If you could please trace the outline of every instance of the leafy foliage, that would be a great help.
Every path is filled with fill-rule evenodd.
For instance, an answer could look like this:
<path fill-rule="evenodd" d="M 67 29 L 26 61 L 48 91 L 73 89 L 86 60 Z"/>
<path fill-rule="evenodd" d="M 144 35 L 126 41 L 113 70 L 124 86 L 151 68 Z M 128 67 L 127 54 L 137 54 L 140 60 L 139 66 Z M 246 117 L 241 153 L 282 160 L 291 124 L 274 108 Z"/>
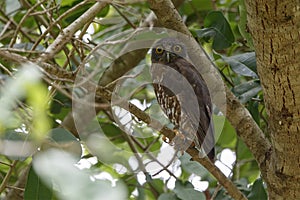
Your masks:
<path fill-rule="evenodd" d="M 43 183 L 40 178 L 35 172 L 33 168 L 31 167 L 29 171 L 27 182 L 24 195 L 24 199 L 28 200 L 43 199 L 48 200 L 52 199 L 53 193 L 52 195 L 52 190 Z"/>
<path fill-rule="evenodd" d="M 89 97 L 94 85 L 105 83 L 107 89 L 116 92 L 123 98 L 132 103 L 167 127 L 172 127 L 169 121 L 165 118 L 157 104 L 147 73 L 149 65 L 149 55 L 145 49 L 141 57 L 139 43 L 133 43 L 134 48 L 125 43 L 130 39 L 148 41 L 153 38 L 154 33 L 148 32 L 135 36 L 124 37 L 125 33 L 130 33 L 142 24 L 150 12 L 148 5 L 142 1 L 130 1 L 108 5 L 97 14 L 93 20 L 83 25 L 54 57 L 38 64 L 56 68 L 52 71 L 42 70 L 42 76 L 38 67 L 32 64 L 22 68 L 23 58 L 31 62 L 39 60 L 43 53 L 58 37 L 61 32 L 93 6 L 96 2 L 90 1 L 67 0 L 61 1 L 40 1 L 30 0 L 21 5 L 15 1 L 1 1 L 0 26 L 0 50 L 11 53 L 10 58 L 0 57 L 0 139 L 0 199 L 4 198 L 13 193 L 21 193 L 24 188 L 24 199 L 98 199 L 102 197 L 106 199 L 180 199 L 184 200 L 205 199 L 207 195 L 216 199 L 230 199 L 223 188 L 219 188 L 217 182 L 209 172 L 197 162 L 191 161 L 188 155 L 177 155 L 172 147 L 164 142 L 158 131 L 153 129 L 140 119 L 116 104 L 110 103 L 96 95 Z M 214 61 L 225 82 L 242 103 L 244 103 L 260 127 L 266 127 L 263 99 L 259 78 L 256 69 L 256 59 L 251 47 L 251 39 L 245 29 L 245 10 L 238 0 L 219 1 L 193 0 L 184 2 L 178 8 L 189 29 Z M 237 137 L 234 129 L 221 113 L 215 110 L 214 120 L 216 132 L 220 133 L 216 146 L 218 160 L 229 167 L 229 176 L 249 199 L 267 199 L 263 182 L 259 177 L 259 169 L 251 153 L 244 143 Z M 90 107 L 89 101 L 82 101 L 86 97 L 96 100 L 97 106 L 93 111 L 97 110 L 95 118 L 88 120 L 84 117 L 80 123 L 74 123 L 69 116 L 85 115 Z M 233 164 L 219 158 L 224 154 L 224 149 L 230 150 L 234 158 Z M 117 59 L 122 55 L 126 55 L 131 47 L 135 58 Z M 136 63 L 129 69 L 124 67 L 124 63 Z M 72 78 L 74 74 L 80 77 L 76 81 Z M 196 178 L 200 180 L 200 186 L 195 183 Z M 81 112 L 72 114 L 75 108 Z M 115 102 L 124 102 L 117 98 Z M 162 37 L 164 33 L 155 36 Z M 116 74 L 120 76 L 113 78 Z"/>
<path fill-rule="evenodd" d="M 213 49 L 217 50 L 221 50 L 230 47 L 234 41 L 234 36 L 232 32 L 231 28 L 225 17 L 223 16 L 222 12 L 217 11 L 213 11 L 209 13 L 208 14 L 204 20 L 204 28 L 196 31 L 197 36 L 201 38 L 204 38 L 205 41 L 209 41 L 209 38 L 213 38 L 212 47 Z"/>

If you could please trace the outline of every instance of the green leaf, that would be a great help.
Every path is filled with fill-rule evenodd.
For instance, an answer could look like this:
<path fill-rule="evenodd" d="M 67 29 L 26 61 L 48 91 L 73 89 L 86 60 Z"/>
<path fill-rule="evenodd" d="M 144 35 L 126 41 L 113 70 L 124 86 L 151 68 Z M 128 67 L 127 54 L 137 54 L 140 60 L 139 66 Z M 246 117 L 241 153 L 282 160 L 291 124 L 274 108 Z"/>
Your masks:
<path fill-rule="evenodd" d="M 47 114 L 48 105 L 47 104 L 48 96 L 47 98 L 48 91 L 45 85 L 41 81 L 42 76 L 41 72 L 36 65 L 32 64 L 24 64 L 20 70 L 19 70 L 14 79 L 10 78 L 11 79 L 6 80 L 5 86 L 2 90 L 3 94 L 0 99 L 0 109 L 1 113 L 0 118 L 0 133 L 6 128 L 11 128 L 12 122 L 15 122 L 17 116 L 14 111 L 17 106 L 17 99 L 21 100 L 25 98 L 28 105 L 32 111 L 30 114 L 30 118 L 31 122 L 30 127 L 30 137 L 35 139 L 37 143 L 43 140 L 50 127 L 50 121 Z M 23 119 L 19 119 L 20 121 Z"/>
<path fill-rule="evenodd" d="M 245 0 L 239 0 L 239 7 L 240 19 L 238 25 L 239 30 L 241 34 L 247 41 L 247 43 L 251 49 L 254 49 L 252 37 L 248 30 L 247 23 L 247 13 L 245 4 Z"/>
<path fill-rule="evenodd" d="M 237 150 L 236 155 L 237 153 L 237 158 L 238 160 L 249 159 L 253 158 L 253 156 L 251 152 L 242 140 L 238 139 Z"/>
<path fill-rule="evenodd" d="M 234 149 L 236 145 L 237 139 L 236 132 L 234 128 L 226 118 L 223 116 L 214 116 L 214 120 L 216 132 L 220 132 L 218 131 L 221 130 L 221 133 L 217 141 L 217 144 L 222 147 L 225 148 L 227 148 Z M 219 121 L 223 122 L 224 118 L 225 118 L 225 120 L 224 124 L 222 123 L 218 123 Z"/>
<path fill-rule="evenodd" d="M 239 99 L 242 103 L 245 103 L 249 101 L 250 100 L 260 92 L 262 88 L 261 87 L 259 80 L 252 80 L 238 85 L 234 87 L 232 91 L 234 92 L 234 93 Z"/>
<path fill-rule="evenodd" d="M 71 6 L 77 2 L 79 1 L 77 0 L 61 0 L 60 5 L 60 6 L 64 7 L 65 6 Z"/>
<path fill-rule="evenodd" d="M 201 12 L 213 9 L 213 5 L 211 1 L 212 0 L 191 0 L 189 1 L 184 3 L 180 8 L 180 12 L 184 14 L 185 15 L 194 15 L 195 13 L 196 12 L 201 13 Z"/>
<path fill-rule="evenodd" d="M 118 127 L 115 125 L 111 123 L 100 123 L 101 128 L 107 137 L 111 138 L 115 138 L 111 141 L 116 144 L 116 143 L 120 143 L 125 142 L 124 136 L 123 138 L 122 135 L 122 130 Z"/>
<path fill-rule="evenodd" d="M 66 108 L 70 108 L 71 106 L 71 100 L 67 97 L 61 93 L 59 92 L 57 92 L 53 98 L 52 102 L 51 103 L 50 110 L 52 114 L 59 114 L 62 110 L 62 109 Z M 63 115 L 62 120 L 64 117 Z"/>
<path fill-rule="evenodd" d="M 91 7 L 93 6 L 93 3 L 89 3 L 82 5 L 71 13 L 65 18 L 63 19 L 64 25 L 65 26 L 69 25 L 71 23 L 81 16 L 84 13 Z M 61 3 L 61 7 L 59 11 L 60 13 L 61 14 L 65 12 L 71 8 L 82 2 L 81 0 L 63 0 Z M 104 17 L 108 14 L 110 6 L 107 6 L 101 10 L 96 16 L 99 17 Z"/>
<path fill-rule="evenodd" d="M 25 21 L 23 21 L 22 26 L 23 28 L 27 27 L 25 28 L 35 28 L 36 26 L 36 22 L 33 16 L 27 16 Z M 13 18 L 18 24 L 21 21 L 26 13 L 27 12 L 23 12 L 24 11 L 20 12 L 16 12 L 14 16 L 13 17 Z M 22 10 L 21 8 L 20 10 Z"/>
<path fill-rule="evenodd" d="M 74 135 L 67 130 L 63 128 L 55 128 L 50 131 L 50 132 L 48 140 L 44 142 L 41 148 L 43 150 L 49 149 L 51 148 L 55 148 L 66 151 L 73 154 L 75 156 L 79 159 L 81 158 L 82 150 L 80 142 L 77 139 Z"/>
<path fill-rule="evenodd" d="M 215 198 L 213 199 L 216 200 L 232 200 L 232 198 L 230 198 L 230 197 L 227 193 L 227 191 L 223 188 L 221 188 L 218 192 Z"/>
<path fill-rule="evenodd" d="M 3 140 L 20 141 L 25 141 L 28 137 L 28 135 L 22 132 L 17 132 L 19 131 L 8 129 L 10 130 L 7 130 L 3 133 L 1 133 L 0 138 Z"/>
<path fill-rule="evenodd" d="M 5 14 L 10 14 L 14 11 L 15 11 L 21 7 L 20 2 L 18 1 L 5 1 L 6 3 Z M 1 4 L 3 4 L 2 2 Z"/>
<path fill-rule="evenodd" d="M 222 13 L 223 12 L 217 11 L 211 11 L 206 17 L 204 21 L 204 25 L 205 29 L 195 31 L 198 37 L 203 38 L 213 38 L 212 48 L 216 50 L 221 50 L 227 48 L 231 46 L 235 39 L 233 33 L 229 24 L 227 20 Z"/>
<path fill-rule="evenodd" d="M 158 199 L 159 200 L 174 200 L 178 199 L 177 196 L 173 193 L 164 193 L 160 195 Z"/>
<path fill-rule="evenodd" d="M 245 103 L 249 101 L 255 96 L 262 90 L 261 86 L 260 85 L 256 87 L 251 89 L 248 91 L 238 96 L 238 100 L 239 99 L 241 103 Z"/>
<path fill-rule="evenodd" d="M 255 101 L 250 101 L 249 103 L 248 101 L 247 108 L 250 112 L 253 118 L 259 126 L 260 124 L 260 113 L 258 107 L 259 109 L 259 102 Z"/>
<path fill-rule="evenodd" d="M 71 141 L 78 142 L 78 141 L 74 135 L 72 134 L 67 130 L 63 128 L 54 128 L 56 129 L 52 129 L 49 135 L 53 141 L 58 143 L 61 142 L 67 142 Z"/>
<path fill-rule="evenodd" d="M 174 191 L 176 192 L 178 190 L 187 189 L 185 188 L 193 189 L 193 185 L 189 182 L 188 181 L 183 183 L 181 180 L 176 180 L 175 185 Z"/>
<path fill-rule="evenodd" d="M 238 96 L 252 89 L 260 86 L 260 81 L 257 79 L 253 80 L 251 80 L 247 82 L 243 83 L 240 84 L 235 86 L 232 90 L 235 95 Z"/>
<path fill-rule="evenodd" d="M 191 161 L 191 156 L 185 153 L 185 154 L 180 157 L 179 160 L 181 161 L 181 165 L 182 169 L 190 174 L 194 174 L 199 176 L 203 178 L 208 176 L 209 174 L 207 170 L 201 165 L 197 162 L 195 161 Z"/>
<path fill-rule="evenodd" d="M 124 166 L 129 169 L 130 169 L 130 167 L 128 161 L 129 159 L 133 154 L 129 149 L 128 143 L 121 143 L 121 144 L 117 146 L 112 143 L 107 137 L 99 133 L 100 134 L 93 134 L 88 137 L 86 144 L 89 149 L 90 153 L 97 157 L 101 162 L 108 164 L 113 164 L 118 163 Z"/>
<path fill-rule="evenodd" d="M 241 75 L 251 77 L 258 78 L 256 68 L 256 57 L 254 52 L 250 52 L 252 53 L 246 53 L 235 55 L 230 57 L 222 56 L 222 59 L 229 64 L 234 72 Z"/>
<path fill-rule="evenodd" d="M 266 200 L 268 199 L 266 191 L 264 187 L 263 182 L 261 178 L 257 179 L 254 183 L 252 187 L 252 189 L 248 196 L 247 195 L 248 200 Z"/>
<path fill-rule="evenodd" d="M 162 144 L 158 141 L 153 144 L 153 140 L 157 139 L 154 137 L 150 137 L 148 138 L 143 139 L 147 142 L 147 146 L 148 145 L 152 144 L 151 145 L 149 149 L 150 152 L 152 152 L 152 154 L 158 156 L 156 155 L 160 153 L 160 149 Z M 142 140 L 141 138 L 140 140 Z"/>
<path fill-rule="evenodd" d="M 206 199 L 205 195 L 201 192 L 196 190 L 194 190 L 193 186 L 190 182 L 182 183 L 182 182 L 178 180 L 175 182 L 175 186 L 174 191 L 178 198 L 182 199 L 183 200 L 204 200 Z"/>
<path fill-rule="evenodd" d="M 180 199 L 185 200 L 204 200 L 206 199 L 204 194 L 202 192 L 189 188 L 186 189 L 178 190 L 176 194 Z"/>
<path fill-rule="evenodd" d="M 136 188 L 140 188 L 139 184 L 137 179 L 133 178 L 135 177 L 131 175 L 133 174 L 128 174 L 124 175 L 121 179 L 127 186 L 128 194 L 131 194 Z"/>
<path fill-rule="evenodd" d="M 257 67 L 256 60 L 256 56 L 255 52 L 250 52 L 246 53 L 235 55 L 230 58 L 232 58 L 242 63 L 253 71 L 257 74 Z"/>
<path fill-rule="evenodd" d="M 36 151 L 38 147 L 33 141 L 28 139 L 28 134 L 14 130 L 7 130 L 3 133 L 5 134 L 0 135 L 0 154 L 7 155 L 10 159 L 15 160 L 25 160 L 27 157 L 32 155 Z"/>
<path fill-rule="evenodd" d="M 257 179 L 258 176 L 260 172 L 259 173 L 259 168 L 251 152 L 242 140 L 239 139 L 238 141 L 236 154 L 239 167 L 239 177 L 247 178 L 248 182 L 250 183 Z"/>
<path fill-rule="evenodd" d="M 137 200 L 145 200 L 146 198 L 146 193 L 145 195 L 146 191 L 141 187 L 139 187 L 137 188 L 138 192 Z"/>
<path fill-rule="evenodd" d="M 35 84 L 29 84 L 26 86 L 27 98 L 27 103 L 31 106 L 33 111 L 32 116 L 31 133 L 34 138 L 38 141 L 42 141 L 45 137 L 49 130 L 51 126 L 50 120 L 48 117 L 47 112 L 46 112 L 48 108 L 47 99 L 48 90 L 47 90 L 46 86 L 41 83 L 37 83 Z"/>
<path fill-rule="evenodd" d="M 157 191 L 159 193 L 163 193 L 164 186 L 164 182 L 162 180 L 158 179 L 152 179 L 150 175 L 146 175 L 146 181 L 145 185 L 149 185 L 149 187 L 154 188 L 156 192 Z"/>
<path fill-rule="evenodd" d="M 239 180 L 234 181 L 235 184 L 239 190 L 248 191 L 250 191 L 249 186 L 248 188 L 249 182 L 248 180 L 244 178 L 240 178 Z"/>
<path fill-rule="evenodd" d="M 144 200 L 147 199 L 156 199 L 152 190 L 145 190 L 145 188 L 151 188 L 159 194 L 164 192 L 163 190 L 165 185 L 163 181 L 159 179 L 152 179 L 151 175 L 147 174 L 146 175 L 146 181 L 139 191 L 138 199 Z"/>
<path fill-rule="evenodd" d="M 249 161 L 247 162 L 243 161 L 238 162 L 242 164 L 240 164 L 239 173 L 239 177 L 242 177 L 247 179 L 249 183 L 251 183 L 257 179 L 260 174 L 259 168 L 256 161 L 255 160 Z"/>
<path fill-rule="evenodd" d="M 49 189 L 53 187 L 50 184 L 49 187 L 46 186 L 40 178 L 35 172 L 32 166 L 29 171 L 29 172 L 25 189 L 24 195 L 24 199 L 27 200 L 51 200 L 53 195 L 53 193 L 51 189 Z"/>
<path fill-rule="evenodd" d="M 209 39 L 214 37 L 216 34 L 216 30 L 215 32 L 214 28 L 204 28 L 200 30 L 197 30 L 195 31 L 198 37 L 202 38 L 207 42 L 209 42 Z"/>
<path fill-rule="evenodd" d="M 44 108 L 44 104 L 42 106 L 40 101 L 44 100 L 45 103 L 44 95 L 45 91 L 41 84 L 40 79 L 42 75 L 36 66 L 32 64 L 25 64 L 21 70 L 19 70 L 14 79 L 11 78 L 7 79 L 3 88 L 1 91 L 0 102 L 0 109 L 1 113 L 0 118 L 0 131 L 6 128 L 11 126 L 11 122 L 15 122 L 16 117 L 13 112 L 16 106 L 16 100 L 20 100 L 25 98 L 25 97 L 29 98 L 29 102 L 31 106 L 39 108 L 32 111 L 38 111 L 41 115 L 39 107 Z M 43 99 L 39 99 L 34 102 L 34 97 L 39 97 Z M 44 123 L 44 116 L 46 115 L 42 114 L 42 119 Z M 32 88 L 39 90 L 37 91 L 31 91 Z M 35 94 L 40 91 L 43 94 Z M 45 125 L 42 122 L 41 125 Z"/>

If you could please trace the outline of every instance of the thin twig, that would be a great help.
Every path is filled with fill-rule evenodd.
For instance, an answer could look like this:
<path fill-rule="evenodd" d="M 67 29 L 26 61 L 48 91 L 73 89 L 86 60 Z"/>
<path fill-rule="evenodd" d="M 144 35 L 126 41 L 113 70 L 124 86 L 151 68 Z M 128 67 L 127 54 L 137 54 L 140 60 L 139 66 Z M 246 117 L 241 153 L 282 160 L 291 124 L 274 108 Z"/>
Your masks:
<path fill-rule="evenodd" d="M 52 11 L 58 8 L 59 6 L 60 5 L 55 5 L 57 6 L 54 6 L 50 8 L 46 9 L 48 10 L 41 11 L 37 11 L 29 14 L 29 16 L 42 15 L 49 12 L 50 11 Z"/>
<path fill-rule="evenodd" d="M 16 40 L 17 36 L 18 33 L 21 28 L 21 26 L 26 19 L 33 10 L 35 9 L 44 2 L 47 0 L 42 0 L 44 1 L 39 2 L 30 8 L 27 12 L 22 18 L 18 24 L 15 31 L 13 36 L 10 42 L 9 47 L 12 47 L 14 44 Z"/>
<path fill-rule="evenodd" d="M 11 77 L 13 77 L 13 73 L 10 71 L 8 70 L 10 69 L 8 69 L 3 65 L 0 63 L 0 68 L 1 68 Z"/>
<path fill-rule="evenodd" d="M 4 191 L 7 185 L 12 174 L 15 167 L 18 162 L 18 160 L 14 160 L 5 176 L 0 186 L 0 194 Z"/>
<path fill-rule="evenodd" d="M 126 22 L 134 29 L 138 28 L 123 14 L 116 5 L 112 4 L 111 4 L 120 15 L 122 17 L 123 17 Z"/>
<path fill-rule="evenodd" d="M 12 164 L 8 163 L 7 163 L 0 161 L 0 164 L 5 165 L 11 167 L 12 167 Z"/>
<path fill-rule="evenodd" d="M 24 188 L 14 187 L 16 186 L 7 185 L 6 188 L 7 188 L 20 191 L 23 192 L 26 190 Z"/>
<path fill-rule="evenodd" d="M 6 22 L 5 23 L 11 22 L 11 24 L 15 29 L 18 25 L 18 23 L 17 23 L 12 19 L 9 18 L 1 8 L 0 9 L 0 17 L 1 21 L 4 21 L 2 17 L 1 17 L 2 16 L 4 16 L 4 18 L 8 21 Z M 23 30 L 20 26 L 20 30 L 19 30 L 22 34 L 23 35 L 31 42 L 33 43 L 34 41 L 29 35 L 27 32 L 23 31 Z"/>
<path fill-rule="evenodd" d="M 240 191 L 238 189 L 231 180 L 226 177 L 219 168 L 218 168 L 211 162 L 209 158 L 205 156 L 206 157 L 200 158 L 199 155 L 199 151 L 196 149 L 192 147 L 189 147 L 186 152 L 190 154 L 191 155 L 193 160 L 198 162 L 208 170 L 218 181 L 227 191 L 234 199 L 239 200 L 247 200 L 247 199 L 244 194 Z"/>
<path fill-rule="evenodd" d="M 148 175 L 146 174 L 147 172 L 144 164 L 142 158 L 141 158 L 139 153 L 135 146 L 134 145 L 132 140 L 131 137 L 129 137 L 126 133 L 122 131 L 122 134 L 127 142 L 130 148 L 134 154 L 139 166 L 139 169 L 146 175 L 144 176 Z M 150 190 L 153 194 L 154 195 L 155 195 L 157 199 L 159 194 L 160 193 L 158 193 L 156 188 L 154 187 L 153 186 L 151 182 L 148 182 L 148 184 L 150 188 Z"/>
<path fill-rule="evenodd" d="M 65 46 L 66 43 L 70 41 L 76 31 L 77 31 L 88 22 L 90 22 L 103 8 L 107 6 L 108 2 L 104 1 L 105 2 L 101 1 L 102 2 L 97 2 L 88 10 L 68 26 L 65 28 L 63 30 L 56 38 L 52 44 L 47 48 L 44 54 L 43 54 L 38 58 L 38 62 L 44 62 L 48 60 L 54 58 L 55 54 L 62 50 Z"/>
<path fill-rule="evenodd" d="M 24 49 L 10 48 L 1 48 L 1 50 L 6 51 L 21 53 L 37 54 L 41 54 L 42 52 L 43 51 L 28 50 Z"/>
<path fill-rule="evenodd" d="M 87 0 L 83 1 L 71 8 L 65 12 L 60 16 L 53 22 L 52 22 L 47 28 L 40 36 L 35 42 L 33 46 L 32 45 L 32 50 L 34 50 L 46 35 L 52 30 L 53 26 L 57 24 L 65 17 L 69 14 L 73 12 L 75 10 L 79 8 L 83 5 L 87 3 L 90 0 Z"/>

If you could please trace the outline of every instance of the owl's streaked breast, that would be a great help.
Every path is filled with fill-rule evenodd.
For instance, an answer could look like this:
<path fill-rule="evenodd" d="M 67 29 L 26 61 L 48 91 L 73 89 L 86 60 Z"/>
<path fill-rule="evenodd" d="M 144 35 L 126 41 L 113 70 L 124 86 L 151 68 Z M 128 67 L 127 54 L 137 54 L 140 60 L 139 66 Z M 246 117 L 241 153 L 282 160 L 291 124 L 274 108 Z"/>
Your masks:
<path fill-rule="evenodd" d="M 170 90 L 160 84 L 154 84 L 154 88 L 158 102 L 161 106 L 164 112 L 173 124 L 177 127 L 179 126 L 180 120 L 181 111 L 180 104 L 176 96 L 169 91 Z"/>

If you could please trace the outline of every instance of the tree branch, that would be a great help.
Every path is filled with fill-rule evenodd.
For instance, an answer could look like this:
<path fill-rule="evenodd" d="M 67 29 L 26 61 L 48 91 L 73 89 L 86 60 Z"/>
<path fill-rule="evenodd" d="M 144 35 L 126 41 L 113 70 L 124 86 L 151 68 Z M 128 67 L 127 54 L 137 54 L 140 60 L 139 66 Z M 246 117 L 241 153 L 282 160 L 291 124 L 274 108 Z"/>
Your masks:
<path fill-rule="evenodd" d="M 15 188 L 25 188 L 28 175 L 31 165 L 27 165 L 19 174 L 20 174 L 17 181 L 15 182 L 14 187 Z M 23 200 L 24 198 L 23 191 L 21 190 L 11 188 L 8 193 L 6 197 L 6 200 Z"/>
<path fill-rule="evenodd" d="M 70 82 L 73 82 L 76 77 L 76 74 L 72 72 L 66 70 L 57 66 L 54 66 L 45 62 L 40 62 L 39 65 L 44 70 L 43 72 L 52 79 L 54 80 L 58 80 Z M 20 64 L 31 63 L 36 63 L 33 61 L 31 61 L 25 57 L 24 57 L 20 55 L 0 48 L 0 55 L 1 59 L 16 63 L 22 65 Z"/>
<path fill-rule="evenodd" d="M 193 160 L 196 161 L 206 168 L 218 181 L 227 191 L 229 195 L 233 198 L 237 200 L 245 200 L 247 199 L 241 191 L 235 186 L 233 182 L 226 177 L 219 168 L 218 168 L 210 161 L 208 157 L 204 156 L 206 157 L 201 158 L 199 157 L 199 153 L 197 149 L 191 147 L 185 151 L 189 154 L 190 154 Z"/>
<path fill-rule="evenodd" d="M 68 26 L 65 28 L 63 30 L 54 41 L 46 50 L 37 61 L 40 62 L 44 62 L 48 60 L 53 58 L 55 54 L 62 50 L 66 43 L 69 42 L 75 33 L 77 31 L 87 23 L 94 19 L 94 18 L 103 8 L 107 6 L 109 2 L 112 2 L 109 0 L 105 1 L 97 2 L 77 19 Z"/>
<path fill-rule="evenodd" d="M 11 175 L 15 169 L 15 167 L 18 162 L 16 159 L 15 161 L 13 161 L 11 165 L 10 166 L 10 167 L 3 180 L 1 184 L 0 185 L 0 193 L 2 193 L 5 189 L 6 188 L 8 183 L 11 176 Z"/>

